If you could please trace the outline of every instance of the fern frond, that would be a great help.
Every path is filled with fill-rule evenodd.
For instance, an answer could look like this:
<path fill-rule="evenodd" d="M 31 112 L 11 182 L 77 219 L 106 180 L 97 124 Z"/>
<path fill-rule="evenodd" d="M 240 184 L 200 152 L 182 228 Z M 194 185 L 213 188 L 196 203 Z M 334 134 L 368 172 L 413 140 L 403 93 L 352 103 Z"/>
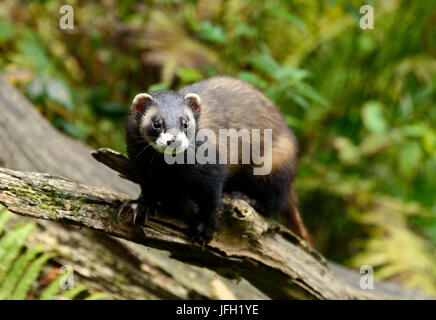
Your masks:
<path fill-rule="evenodd" d="M 55 299 L 56 296 L 61 290 L 60 282 L 62 275 L 60 275 L 50 282 L 50 283 L 40 294 L 38 300 L 51 300 Z"/>
<path fill-rule="evenodd" d="M 45 252 L 50 248 L 45 245 L 37 245 L 23 250 L 26 245 L 26 241 L 36 225 L 30 223 L 17 223 L 5 232 L 5 227 L 12 218 L 13 214 L 0 205 L 0 300 L 22 300 L 29 296 L 31 290 L 47 261 L 56 255 L 54 252 Z M 67 299 L 74 299 L 80 294 L 86 291 L 85 298 L 91 300 L 108 299 L 110 295 L 100 292 L 89 294 L 87 287 L 79 284 L 70 290 L 66 290 L 62 292 L 60 284 L 61 274 L 51 281 L 50 281 L 42 291 L 36 296 L 40 300 Z"/>
<path fill-rule="evenodd" d="M 83 285 L 76 285 L 74 288 L 64 291 L 62 295 L 61 294 L 61 299 L 71 300 L 73 299 L 83 292 L 87 290 L 87 288 Z"/>
<path fill-rule="evenodd" d="M 5 208 L 0 206 L 0 234 L 1 234 L 4 228 L 11 218 L 12 218 L 13 214 L 5 209 Z"/>
<path fill-rule="evenodd" d="M 10 298 L 12 300 L 22 300 L 26 298 L 28 294 L 31 287 L 37 278 L 44 264 L 55 255 L 52 253 L 46 253 L 41 256 L 33 261 L 28 268 L 23 276 L 20 280 L 16 288 Z"/>
<path fill-rule="evenodd" d="M 415 232 L 408 226 L 406 218 L 410 213 L 407 209 L 412 207 L 388 198 L 380 198 L 372 211 L 361 213 L 359 221 L 370 226 L 370 239 L 363 243 L 362 252 L 353 257 L 350 261 L 352 265 L 358 268 L 362 265 L 372 265 L 375 269 L 375 276 L 380 279 L 397 279 L 404 284 L 413 287 L 419 288 L 430 294 L 436 294 L 436 271 L 434 267 L 436 264 L 436 260 L 425 239 Z"/>
<path fill-rule="evenodd" d="M 12 263 L 19 254 L 24 246 L 27 239 L 29 235 L 32 231 L 36 225 L 30 224 L 26 224 L 24 225 L 17 225 L 11 230 L 6 233 L 0 240 L 0 279 L 4 276 L 10 267 Z"/>
<path fill-rule="evenodd" d="M 11 294 L 31 261 L 35 259 L 38 255 L 47 249 L 47 247 L 43 245 L 39 245 L 32 248 L 27 249 L 25 253 L 20 256 L 15 262 L 7 274 L 3 282 L 0 283 L 0 300 L 7 299 Z"/>
<path fill-rule="evenodd" d="M 92 294 L 86 298 L 84 299 L 87 300 L 99 300 L 108 299 L 109 297 L 109 295 L 103 292 L 99 292 Z"/>

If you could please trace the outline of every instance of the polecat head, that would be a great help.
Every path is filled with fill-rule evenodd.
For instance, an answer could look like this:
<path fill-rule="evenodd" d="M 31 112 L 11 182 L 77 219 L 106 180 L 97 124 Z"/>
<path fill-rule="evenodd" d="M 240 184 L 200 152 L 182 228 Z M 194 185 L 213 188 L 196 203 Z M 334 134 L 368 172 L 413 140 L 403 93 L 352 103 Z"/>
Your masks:
<path fill-rule="evenodd" d="M 160 152 L 174 153 L 181 152 L 187 149 L 194 140 L 196 129 L 196 125 L 200 112 L 200 98 L 197 94 L 191 93 L 184 96 L 176 92 L 168 90 L 159 90 L 149 94 L 145 93 L 140 93 L 134 97 L 131 109 L 137 121 L 140 134 L 147 142 Z"/>

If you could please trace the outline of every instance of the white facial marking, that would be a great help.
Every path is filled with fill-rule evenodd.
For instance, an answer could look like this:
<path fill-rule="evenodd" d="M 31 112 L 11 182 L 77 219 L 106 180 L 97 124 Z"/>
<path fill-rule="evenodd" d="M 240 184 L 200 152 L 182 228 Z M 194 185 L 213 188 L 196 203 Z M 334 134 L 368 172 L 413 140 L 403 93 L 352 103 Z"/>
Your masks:
<path fill-rule="evenodd" d="M 153 108 L 149 108 L 151 109 L 146 110 L 141 118 L 139 127 L 142 129 L 148 126 L 151 122 L 151 118 L 156 114 L 156 110 Z M 141 131 L 142 133 L 142 130 Z"/>
<path fill-rule="evenodd" d="M 195 119 L 191 109 L 189 107 L 185 107 L 184 111 L 185 115 L 187 115 L 189 119 L 190 126 L 191 128 L 194 124 L 195 126 Z"/>
<path fill-rule="evenodd" d="M 187 149 L 189 145 L 189 141 L 185 133 L 183 132 L 179 132 L 175 135 L 167 132 L 162 132 L 156 140 L 155 146 L 158 151 L 172 154 L 182 152 Z M 174 138 L 176 139 L 172 144 L 168 145 L 168 142 L 173 140 Z M 172 146 L 174 142 L 174 144 L 180 144 L 176 147 Z"/>
<path fill-rule="evenodd" d="M 188 148 L 189 144 L 189 140 L 184 132 L 180 132 L 177 136 L 177 140 L 182 142 L 179 148 L 176 148 L 181 151 L 187 150 L 186 149 Z M 178 152 L 180 151 L 176 151 Z"/>
<path fill-rule="evenodd" d="M 162 150 L 167 148 L 168 147 L 168 143 L 167 143 L 169 140 L 170 142 L 173 137 L 173 135 L 169 133 L 165 132 L 162 132 L 157 139 L 156 142 L 157 147 Z"/>

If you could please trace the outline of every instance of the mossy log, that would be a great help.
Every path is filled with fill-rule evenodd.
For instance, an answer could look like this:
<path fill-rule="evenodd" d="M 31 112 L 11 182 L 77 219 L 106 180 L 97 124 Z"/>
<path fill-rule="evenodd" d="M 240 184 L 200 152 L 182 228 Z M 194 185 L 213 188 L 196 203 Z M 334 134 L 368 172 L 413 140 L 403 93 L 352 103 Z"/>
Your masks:
<path fill-rule="evenodd" d="M 419 293 L 385 282 L 376 282 L 373 294 L 358 289 L 360 275 L 354 271 L 331 263 L 329 270 L 323 258 L 285 228 L 262 218 L 245 201 L 225 197 L 221 217 L 223 226 L 214 240 L 204 249 L 190 242 L 185 233 L 186 227 L 183 222 L 161 217 L 153 217 L 144 227 L 113 219 L 120 202 L 138 195 L 138 187 L 129 181 L 125 157 L 108 149 L 93 154 L 96 159 L 114 169 L 125 179 L 121 179 L 112 171 L 92 159 L 90 148 L 61 134 L 52 127 L 18 91 L 0 78 L 0 166 L 20 170 L 46 172 L 51 174 L 43 174 L 0 169 L 0 200 L 13 212 L 29 217 L 36 217 L 39 231 L 32 234 L 30 243 L 44 242 L 52 245 L 60 255 L 54 259 L 57 264 L 72 264 L 79 280 L 92 288 L 110 293 L 116 299 L 251 299 L 284 298 L 344 299 L 390 297 L 412 298 L 423 297 Z M 332 274 L 331 270 L 348 284 L 347 285 Z M 236 283 L 226 277 L 240 279 Z"/>
<path fill-rule="evenodd" d="M 153 217 L 144 225 L 131 224 L 131 217 L 124 216 L 117 220 L 117 212 L 122 202 L 128 199 L 128 195 L 110 191 L 104 188 L 94 187 L 72 182 L 67 179 L 47 174 L 14 171 L 7 169 L 0 169 L 0 201 L 8 210 L 21 215 L 85 227 L 99 231 L 156 249 L 167 250 L 172 257 L 181 261 L 214 270 L 223 276 L 237 279 L 243 277 L 271 298 L 320 299 L 348 299 L 371 298 L 368 293 L 352 289 L 334 276 L 327 266 L 324 258 L 284 227 L 272 222 L 267 221 L 259 215 L 243 200 L 224 197 L 220 218 L 221 225 L 220 230 L 211 242 L 205 247 L 192 243 L 187 235 L 187 226 L 181 221 L 160 216 Z"/>

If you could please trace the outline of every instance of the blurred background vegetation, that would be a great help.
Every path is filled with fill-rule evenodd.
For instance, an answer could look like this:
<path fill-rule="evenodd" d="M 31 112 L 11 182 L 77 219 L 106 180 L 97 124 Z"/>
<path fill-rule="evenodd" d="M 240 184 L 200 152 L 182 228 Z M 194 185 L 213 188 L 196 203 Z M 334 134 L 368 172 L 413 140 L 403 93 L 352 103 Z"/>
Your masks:
<path fill-rule="evenodd" d="M 67 1 L 46 0 L 34 1 L 3 0 L 0 6 L 0 71 L 3 77 L 20 89 L 46 118 L 61 131 L 94 147 L 109 147 L 125 152 L 123 121 L 132 97 L 139 92 L 164 88 L 177 89 L 187 84 L 218 74 L 232 75 L 252 83 L 277 103 L 300 142 L 300 170 L 296 181 L 303 214 L 321 252 L 332 260 L 357 268 L 365 264 L 373 265 L 377 278 L 391 279 L 436 295 L 436 1 L 375 0 L 361 1 L 246 0 L 136 1 L 131 0 Z M 359 29 L 359 7 L 364 4 L 374 5 L 375 30 Z M 74 9 L 74 30 L 59 29 L 59 7 L 70 3 Z"/>

